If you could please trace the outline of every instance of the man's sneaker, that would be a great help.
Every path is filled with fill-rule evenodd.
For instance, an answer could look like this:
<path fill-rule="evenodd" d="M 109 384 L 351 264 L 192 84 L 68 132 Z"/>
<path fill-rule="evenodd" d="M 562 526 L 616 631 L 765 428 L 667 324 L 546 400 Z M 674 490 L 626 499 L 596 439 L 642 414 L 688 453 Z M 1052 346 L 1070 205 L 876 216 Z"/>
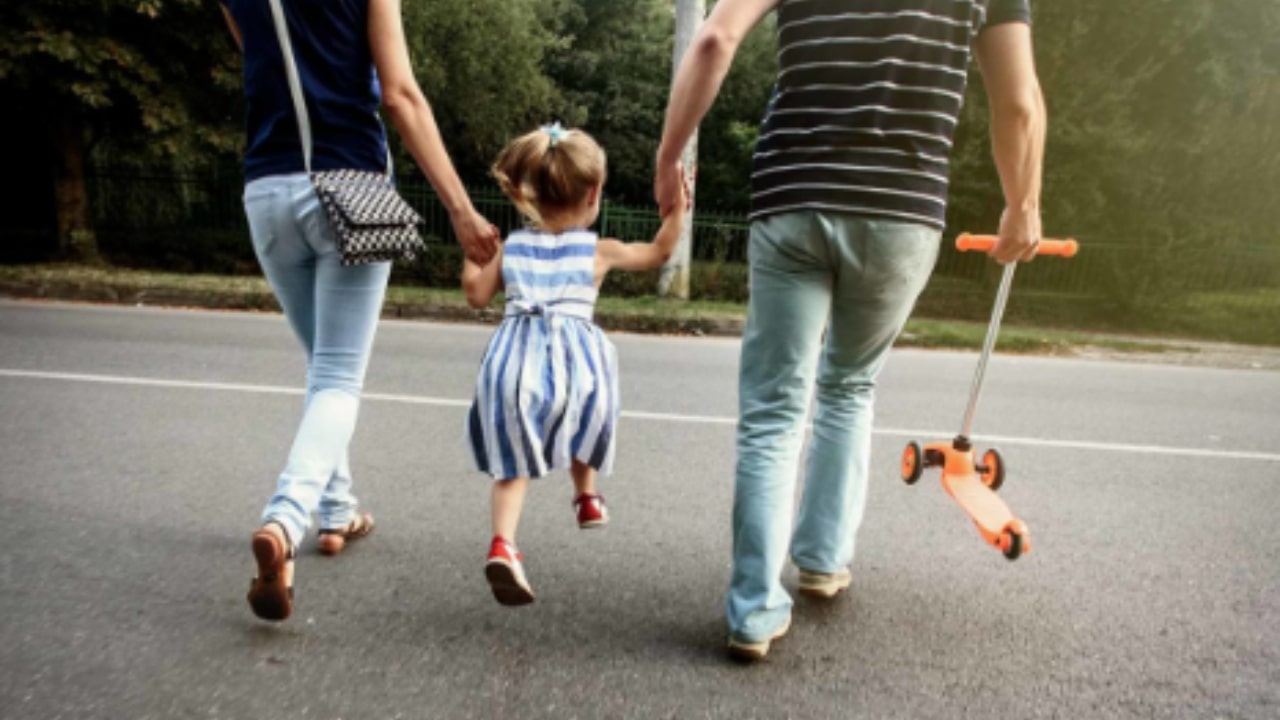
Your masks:
<path fill-rule="evenodd" d="M 495 597 L 500 604 L 511 606 L 528 604 L 534 602 L 534 594 L 526 579 L 522 563 L 523 557 L 514 544 L 499 536 L 494 536 L 485 567 L 485 574 L 490 584 Z"/>
<path fill-rule="evenodd" d="M 831 599 L 851 585 L 851 572 L 847 569 L 842 569 L 834 573 L 820 573 L 800 569 L 798 589 L 801 594 L 814 598 L 823 599 Z"/>
<path fill-rule="evenodd" d="M 596 494 L 584 494 L 578 496 L 573 503 L 577 516 L 579 527 L 585 529 L 603 526 L 608 523 L 608 511 L 603 497 Z"/>
<path fill-rule="evenodd" d="M 728 652 L 734 658 L 741 661 L 754 662 L 762 660 L 769 652 L 772 642 L 780 639 L 789 631 L 791 620 L 789 614 L 782 626 L 767 639 L 759 641 L 748 641 L 735 638 L 731 635 L 728 641 Z"/>

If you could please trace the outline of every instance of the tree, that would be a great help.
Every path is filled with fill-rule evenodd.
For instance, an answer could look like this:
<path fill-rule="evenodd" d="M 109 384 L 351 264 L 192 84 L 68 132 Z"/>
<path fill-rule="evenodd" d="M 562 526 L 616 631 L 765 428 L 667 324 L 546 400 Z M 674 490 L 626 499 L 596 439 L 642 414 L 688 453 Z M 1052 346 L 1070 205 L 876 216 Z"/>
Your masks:
<path fill-rule="evenodd" d="M 1079 0 L 1069 3 L 1041 3 L 1034 5 L 1038 69 L 1050 112 L 1043 206 L 1047 232 L 1074 234 L 1114 259 L 1110 275 L 1094 275 L 1095 288 L 1123 304 L 1161 302 L 1211 280 L 1210 267 L 1222 268 L 1233 252 L 1273 237 L 1277 214 L 1271 191 L 1280 180 L 1280 135 L 1274 121 L 1280 114 L 1280 54 L 1273 39 L 1280 30 L 1280 5 L 1239 0 L 1147 0 L 1120 4 L 1099 0 Z M 954 152 L 950 228 L 994 228 L 1003 202 L 990 157 L 986 101 L 975 72 Z"/>
<path fill-rule="evenodd" d="M 547 57 L 546 68 L 563 92 L 555 113 L 569 123 L 581 125 L 599 141 L 608 154 L 610 168 L 607 192 L 616 201 L 638 204 L 651 203 L 653 162 L 661 128 L 671 69 L 672 31 L 671 3 L 666 0 L 570 0 L 559 5 L 560 13 L 552 20 L 555 31 L 562 37 L 562 43 Z"/>
<path fill-rule="evenodd" d="M 238 138 L 229 109 L 234 107 L 234 89 L 238 84 L 235 56 L 219 28 L 217 10 L 196 0 L 46 0 L 36 3 L 6 3 L 0 7 L 0 82 L 13 105 L 23 107 L 49 131 L 43 140 L 56 178 L 57 238 L 61 255 L 96 256 L 85 181 L 89 150 L 113 147 L 134 157 L 173 160 L 194 149 L 233 150 Z"/>
<path fill-rule="evenodd" d="M 436 113 L 444 137 L 464 177 L 474 182 L 484 182 L 492 159 L 509 138 L 545 122 L 562 95 L 543 69 L 544 58 L 561 44 L 561 39 L 546 26 L 556 0 L 404 0 L 403 16 L 414 69 Z"/>

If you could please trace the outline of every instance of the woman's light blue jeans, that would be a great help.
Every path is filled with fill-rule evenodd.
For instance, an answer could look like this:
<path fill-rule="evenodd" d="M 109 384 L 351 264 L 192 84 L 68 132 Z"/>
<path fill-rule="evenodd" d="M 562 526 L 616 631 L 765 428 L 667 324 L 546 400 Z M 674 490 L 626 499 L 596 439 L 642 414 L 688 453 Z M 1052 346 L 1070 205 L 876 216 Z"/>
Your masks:
<path fill-rule="evenodd" d="M 292 545 L 297 546 L 309 527 L 311 513 L 318 511 L 322 529 L 341 528 L 353 519 L 357 501 L 351 492 L 352 481 L 347 450 L 355 427 L 361 390 L 390 271 L 390 262 L 343 267 L 335 239 L 306 173 L 260 178 L 245 185 L 244 201 L 254 248 L 262 268 L 307 356 L 307 388 L 303 416 L 275 493 L 264 510 L 263 522 L 276 521 L 284 527 Z"/>
<path fill-rule="evenodd" d="M 726 605 L 730 633 L 737 639 L 754 642 L 770 638 L 788 618 L 793 600 L 779 582 L 789 545 L 792 561 L 800 568 L 819 573 L 833 573 L 852 563 L 855 538 L 865 506 L 875 381 L 890 348 L 909 315 L 935 264 L 940 242 L 940 231 L 918 224 L 835 213 L 800 211 L 769 216 L 752 224 L 749 243 L 750 305 L 741 353 L 733 530 L 733 571 Z M 791 533 L 795 480 L 811 395 L 816 395 L 817 406 L 795 532 Z"/>

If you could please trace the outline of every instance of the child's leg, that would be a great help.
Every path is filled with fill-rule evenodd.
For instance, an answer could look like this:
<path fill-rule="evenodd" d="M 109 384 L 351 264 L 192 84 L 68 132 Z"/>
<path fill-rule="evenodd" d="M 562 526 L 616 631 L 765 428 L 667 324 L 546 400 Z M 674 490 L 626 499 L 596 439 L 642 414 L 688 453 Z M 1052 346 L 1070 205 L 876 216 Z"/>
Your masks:
<path fill-rule="evenodd" d="M 589 465 L 575 459 L 572 464 L 571 473 L 575 488 L 575 498 L 582 495 L 596 495 L 595 482 L 597 471 Z"/>
<path fill-rule="evenodd" d="M 517 528 L 529 482 L 528 478 L 521 477 L 495 482 L 492 491 L 492 518 L 494 537 L 485 566 L 485 575 L 498 602 L 504 605 L 517 606 L 533 602 L 534 594 L 525 576 L 521 555 L 514 543 Z"/>
<path fill-rule="evenodd" d="M 579 527 L 584 529 L 602 526 L 608 522 L 608 513 L 603 500 L 596 492 L 596 470 L 589 465 L 576 460 L 572 463 L 571 472 L 575 487 L 574 506 L 577 516 Z"/>
<path fill-rule="evenodd" d="M 529 482 L 528 478 L 521 477 L 494 482 L 491 498 L 493 534 L 515 543 L 516 532 Z"/>

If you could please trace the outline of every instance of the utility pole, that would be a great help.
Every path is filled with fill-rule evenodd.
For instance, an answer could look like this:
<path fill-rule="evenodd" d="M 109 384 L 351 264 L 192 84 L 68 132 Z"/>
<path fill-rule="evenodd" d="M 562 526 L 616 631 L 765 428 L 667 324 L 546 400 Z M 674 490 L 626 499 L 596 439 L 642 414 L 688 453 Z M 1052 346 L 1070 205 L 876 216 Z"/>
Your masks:
<path fill-rule="evenodd" d="M 691 206 L 684 219 L 683 229 L 674 253 L 667 263 L 663 266 L 659 280 L 658 291 L 660 296 L 687 300 L 689 296 L 689 281 L 691 262 L 693 212 Z M 673 80 L 686 52 L 705 16 L 705 0 L 676 0 L 674 49 L 673 58 Z M 697 156 L 697 130 L 681 153 L 681 162 L 689 179 L 696 178 Z M 691 181 L 691 202 L 693 190 Z"/>

